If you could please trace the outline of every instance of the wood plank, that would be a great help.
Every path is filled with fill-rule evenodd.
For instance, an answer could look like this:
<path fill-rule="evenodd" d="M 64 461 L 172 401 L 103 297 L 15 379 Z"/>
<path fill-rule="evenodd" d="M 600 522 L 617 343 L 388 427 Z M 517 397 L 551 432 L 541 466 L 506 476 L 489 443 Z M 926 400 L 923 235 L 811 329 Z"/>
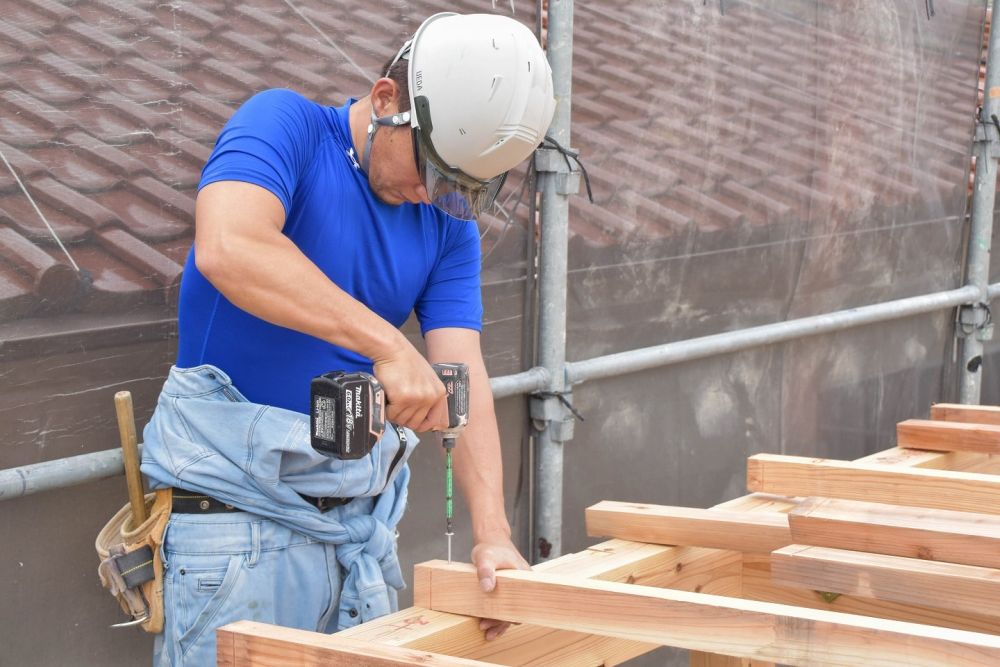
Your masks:
<path fill-rule="evenodd" d="M 858 500 L 929 508 L 1000 513 L 1000 476 L 986 474 L 925 469 L 917 470 L 835 460 L 765 454 L 759 454 L 748 458 L 748 486 L 749 490 L 793 496 L 815 496 Z"/>
<path fill-rule="evenodd" d="M 502 637 L 487 643 L 476 618 L 432 611 L 421 606 L 421 600 L 415 599 L 416 606 L 338 633 L 349 638 L 444 653 L 508 665 L 545 665 L 549 667 L 582 667 L 618 664 L 654 649 L 657 645 L 524 624 L 511 627 Z M 667 547 L 611 539 L 583 551 L 567 555 L 536 566 L 536 570 L 655 586 L 670 586 L 685 590 L 697 590 L 722 595 L 739 595 L 742 564 L 739 554 L 708 549 Z M 414 578 L 426 576 L 424 571 L 417 571 Z M 415 589 L 421 591 L 422 585 L 418 578 Z"/>
<path fill-rule="evenodd" d="M 481 593 L 474 566 L 436 561 L 416 566 L 431 571 L 428 589 L 419 593 L 432 609 L 575 630 L 728 655 L 773 661 L 789 665 L 891 667 L 988 667 L 1000 664 L 1000 640 L 998 636 L 739 599 L 610 582 L 576 579 L 531 571 L 504 571 L 497 574 L 497 588 L 490 594 Z"/>
<path fill-rule="evenodd" d="M 930 413 L 931 420 L 985 424 L 1000 426 L 1000 407 L 956 404 L 947 404 L 943 403 L 932 405 Z"/>
<path fill-rule="evenodd" d="M 966 423 L 912 419 L 897 423 L 897 444 L 901 447 L 935 451 L 966 451 L 990 454 L 1000 453 L 1000 426 Z"/>
<path fill-rule="evenodd" d="M 792 543 L 786 514 L 778 512 L 770 513 L 752 513 L 719 509 L 709 509 L 604 501 L 587 508 L 585 515 L 588 535 L 610 537 L 664 545 L 682 545 L 767 553 Z"/>
<path fill-rule="evenodd" d="M 1000 617 L 1000 569 L 934 562 L 896 556 L 800 545 L 791 545 L 774 552 L 771 559 L 772 579 L 778 584 L 945 609 L 962 613 L 979 613 Z"/>
<path fill-rule="evenodd" d="M 771 557 L 757 554 L 744 554 L 744 564 L 742 580 L 743 597 L 747 599 L 889 619 L 993 634 L 997 633 L 997 617 L 978 613 L 960 614 L 942 609 L 849 595 L 841 595 L 830 602 L 817 591 L 780 585 L 773 581 L 771 575 Z"/>
<path fill-rule="evenodd" d="M 980 614 L 958 614 L 940 609 L 847 595 L 841 595 L 830 602 L 817 592 L 778 585 L 772 581 L 770 557 L 745 553 L 741 582 L 741 589 L 745 598 L 891 619 L 982 632 L 995 633 L 996 619 Z M 975 470 L 984 463 L 996 458 L 988 455 L 963 452 L 932 452 L 894 447 L 859 459 L 854 463 L 870 463 L 890 466 L 950 470 Z M 795 504 L 790 511 L 816 499 L 787 499 Z M 744 498 L 760 497 L 764 494 L 756 493 Z"/>
<path fill-rule="evenodd" d="M 795 543 L 802 544 L 995 568 L 1000 568 L 1000 517 L 995 515 L 888 505 L 855 501 L 817 498 L 801 505 L 789 514 L 790 533 Z"/>
<path fill-rule="evenodd" d="M 716 505 L 712 509 L 767 513 L 786 512 L 798 505 L 799 500 L 764 494 L 749 494 Z M 711 653 L 696 651 L 689 651 L 689 664 L 693 667 L 732 667 L 732 660 L 739 660 L 741 667 L 775 667 L 774 663 L 757 660 L 742 659 Z M 742 598 L 742 577 L 743 567 L 741 573 L 739 591 L 732 596 Z"/>
<path fill-rule="evenodd" d="M 490 663 L 400 647 L 382 645 L 343 638 L 339 636 L 301 630 L 251 621 L 239 621 L 217 629 L 217 644 L 219 648 L 218 665 L 229 667 L 317 667 L 334 664 L 340 667 L 411 667 L 415 665 L 431 665 L 443 667 L 489 667 Z"/>
<path fill-rule="evenodd" d="M 855 460 L 854 463 L 869 463 L 901 467 L 922 468 L 958 471 L 982 472 L 981 468 L 1000 458 L 995 456 L 969 452 L 938 452 L 895 447 Z"/>

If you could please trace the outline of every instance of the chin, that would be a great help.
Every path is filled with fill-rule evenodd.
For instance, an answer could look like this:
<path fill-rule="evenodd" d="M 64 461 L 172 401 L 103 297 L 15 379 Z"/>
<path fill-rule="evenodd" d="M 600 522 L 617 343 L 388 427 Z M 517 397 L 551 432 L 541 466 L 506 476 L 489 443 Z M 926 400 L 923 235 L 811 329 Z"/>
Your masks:
<path fill-rule="evenodd" d="M 397 206 L 407 201 L 401 196 L 396 194 L 381 192 L 373 190 L 376 198 L 388 205 Z"/>

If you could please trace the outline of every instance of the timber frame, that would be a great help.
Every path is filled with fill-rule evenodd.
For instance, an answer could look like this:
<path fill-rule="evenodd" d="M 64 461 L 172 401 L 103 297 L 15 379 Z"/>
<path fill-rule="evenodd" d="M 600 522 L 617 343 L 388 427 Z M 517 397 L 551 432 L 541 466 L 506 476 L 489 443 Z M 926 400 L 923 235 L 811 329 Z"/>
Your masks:
<path fill-rule="evenodd" d="M 218 629 L 218 665 L 229 667 L 318 664 L 375 667 L 418 664 L 463 667 L 498 665 L 586 667 L 616 665 L 663 645 L 689 649 L 691 667 L 771 667 L 775 664 L 884 667 L 1000 666 L 1000 473 L 1000 408 L 938 404 L 931 409 L 931 420 L 911 420 L 898 425 L 899 446 L 852 462 L 760 454 L 748 460 L 748 487 L 753 493 L 706 510 L 604 501 L 586 510 L 588 534 L 614 539 L 536 566 L 532 571 L 498 572 L 496 591 L 482 594 L 472 565 L 431 561 L 415 568 L 415 606 L 332 636 L 243 621 Z M 499 639 L 487 643 L 478 627 L 478 616 L 518 622 Z"/>

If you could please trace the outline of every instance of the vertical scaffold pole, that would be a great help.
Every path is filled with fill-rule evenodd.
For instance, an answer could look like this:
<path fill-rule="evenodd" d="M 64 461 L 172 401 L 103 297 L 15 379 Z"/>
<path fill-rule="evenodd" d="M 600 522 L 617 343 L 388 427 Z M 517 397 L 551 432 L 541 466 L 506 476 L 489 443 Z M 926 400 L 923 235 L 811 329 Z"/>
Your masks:
<path fill-rule="evenodd" d="M 981 291 L 978 302 L 960 308 L 957 334 L 964 338 L 961 361 L 959 399 L 961 403 L 978 404 L 981 399 L 982 367 L 984 342 L 993 337 L 987 289 L 989 277 L 991 244 L 997 176 L 997 158 L 1000 153 L 1000 26 L 995 25 L 999 0 L 992 2 L 992 19 L 987 56 L 983 102 L 977 127 L 974 148 L 976 165 L 967 261 L 966 285 L 973 285 Z"/>
<path fill-rule="evenodd" d="M 535 458 L 535 482 L 532 559 L 537 562 L 560 555 L 563 506 L 563 444 L 572 437 L 572 416 L 566 409 L 567 400 L 565 377 L 566 345 L 567 260 L 569 197 L 579 189 L 579 173 L 571 170 L 566 159 L 555 150 L 543 148 L 535 153 L 541 193 L 541 235 L 539 262 L 538 364 L 549 371 L 551 382 L 547 390 L 534 395 L 531 402 L 531 416 L 537 432 Z M 573 31 L 573 0 L 549 0 L 548 7 L 547 56 L 551 66 L 557 107 L 548 134 L 564 147 L 570 147 L 570 127 Z"/>

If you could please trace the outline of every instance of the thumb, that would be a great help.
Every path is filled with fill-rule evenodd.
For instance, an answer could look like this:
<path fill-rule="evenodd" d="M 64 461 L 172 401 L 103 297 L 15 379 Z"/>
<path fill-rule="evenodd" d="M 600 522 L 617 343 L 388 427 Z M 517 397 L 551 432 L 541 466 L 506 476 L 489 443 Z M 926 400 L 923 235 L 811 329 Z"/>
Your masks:
<path fill-rule="evenodd" d="M 488 593 L 494 589 L 496 584 L 495 575 L 495 565 L 491 559 L 487 557 L 481 557 L 477 562 L 477 573 L 482 591 Z"/>

